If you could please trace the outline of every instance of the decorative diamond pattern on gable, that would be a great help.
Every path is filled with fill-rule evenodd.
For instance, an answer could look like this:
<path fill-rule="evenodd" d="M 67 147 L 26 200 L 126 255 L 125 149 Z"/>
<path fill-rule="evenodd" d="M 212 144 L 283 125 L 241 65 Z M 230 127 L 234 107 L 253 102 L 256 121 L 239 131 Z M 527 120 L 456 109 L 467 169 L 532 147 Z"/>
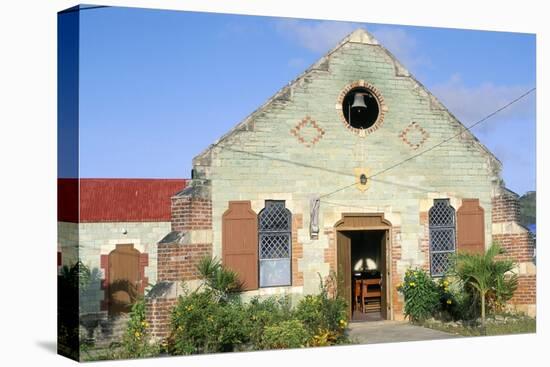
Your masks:
<path fill-rule="evenodd" d="M 404 130 L 402 130 L 399 136 L 402 140 L 414 150 L 418 149 L 425 143 L 429 136 L 429 135 L 419 124 L 415 122 L 411 122 Z"/>
<path fill-rule="evenodd" d="M 304 117 L 294 128 L 290 130 L 291 134 L 297 138 L 299 142 L 303 144 L 307 147 L 311 147 L 317 143 L 323 136 L 326 132 L 309 116 Z"/>

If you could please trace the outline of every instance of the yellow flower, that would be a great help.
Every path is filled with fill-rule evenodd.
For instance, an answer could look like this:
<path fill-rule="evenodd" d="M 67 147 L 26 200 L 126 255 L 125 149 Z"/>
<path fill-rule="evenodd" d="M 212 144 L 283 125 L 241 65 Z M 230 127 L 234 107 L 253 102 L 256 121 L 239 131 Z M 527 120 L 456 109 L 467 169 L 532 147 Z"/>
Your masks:
<path fill-rule="evenodd" d="M 451 304 L 452 303 L 451 299 L 449 299 L 445 302 L 448 304 Z"/>
<path fill-rule="evenodd" d="M 444 280 L 443 283 L 446 288 L 449 284 L 450 283 L 446 280 Z"/>
<path fill-rule="evenodd" d="M 136 331 L 134 335 L 136 335 L 134 336 L 139 338 L 141 334 L 139 331 Z"/>
<path fill-rule="evenodd" d="M 409 282 L 409 286 L 414 287 L 416 285 L 415 282 Z"/>

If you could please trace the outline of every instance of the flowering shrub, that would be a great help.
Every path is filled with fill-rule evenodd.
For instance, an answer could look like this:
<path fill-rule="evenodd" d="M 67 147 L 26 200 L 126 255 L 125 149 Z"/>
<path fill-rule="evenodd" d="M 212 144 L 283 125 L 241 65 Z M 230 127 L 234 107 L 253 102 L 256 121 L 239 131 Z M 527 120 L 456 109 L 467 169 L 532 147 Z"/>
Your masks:
<path fill-rule="evenodd" d="M 330 282 L 320 283 L 320 293 L 315 295 L 307 295 L 300 301 L 295 310 L 295 314 L 298 319 L 303 322 L 311 337 L 310 344 L 316 346 L 338 344 L 346 341 L 347 337 L 345 333 L 347 326 L 347 303 L 343 298 L 336 296 L 330 298 L 327 286 Z"/>
<path fill-rule="evenodd" d="M 397 286 L 397 290 L 404 295 L 405 301 L 404 313 L 413 321 L 421 321 L 432 316 L 437 311 L 440 304 L 440 294 L 438 285 L 434 281 L 427 272 L 421 269 L 407 269 L 403 283 Z"/>
<path fill-rule="evenodd" d="M 122 349 L 120 350 L 118 358 L 135 358 L 152 357 L 157 355 L 160 353 L 160 349 L 157 344 L 151 343 L 148 323 L 145 316 L 145 303 L 142 298 L 134 303 L 131 310 L 127 328 L 122 340 Z"/>

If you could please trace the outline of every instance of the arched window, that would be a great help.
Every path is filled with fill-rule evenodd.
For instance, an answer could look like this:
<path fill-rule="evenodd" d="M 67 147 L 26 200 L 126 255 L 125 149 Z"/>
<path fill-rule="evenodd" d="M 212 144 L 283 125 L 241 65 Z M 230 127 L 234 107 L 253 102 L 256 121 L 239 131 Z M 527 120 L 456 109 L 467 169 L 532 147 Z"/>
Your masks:
<path fill-rule="evenodd" d="M 429 230 L 430 270 L 432 276 L 443 276 L 449 267 L 449 255 L 454 253 L 456 248 L 455 210 L 450 204 L 448 199 L 434 199 L 434 204 L 429 211 Z"/>
<path fill-rule="evenodd" d="M 265 208 L 260 211 L 258 223 L 259 229 L 259 283 L 260 287 L 282 286 L 291 285 L 291 213 L 285 206 L 285 202 L 278 200 L 267 200 L 265 203 Z"/>

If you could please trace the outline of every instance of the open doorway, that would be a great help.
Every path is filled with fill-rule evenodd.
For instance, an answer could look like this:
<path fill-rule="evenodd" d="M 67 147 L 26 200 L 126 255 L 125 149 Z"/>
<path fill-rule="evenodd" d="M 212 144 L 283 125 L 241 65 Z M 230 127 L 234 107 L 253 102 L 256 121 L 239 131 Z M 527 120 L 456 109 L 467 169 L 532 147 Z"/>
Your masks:
<path fill-rule="evenodd" d="M 391 223 L 384 219 L 383 214 L 365 214 L 345 213 L 340 221 L 335 224 L 337 240 L 337 268 L 340 294 L 348 301 L 348 316 L 351 321 L 373 321 L 389 319 L 390 315 L 389 311 L 390 307 L 388 292 L 389 286 L 389 274 L 388 253 L 390 237 Z"/>
<path fill-rule="evenodd" d="M 381 256 L 384 250 L 385 234 L 386 230 L 359 230 L 346 233 L 350 239 L 350 257 L 351 273 L 352 295 L 352 315 L 351 319 L 354 321 L 377 321 L 387 318 L 383 309 L 385 309 L 385 297 L 382 297 L 385 289 L 383 282 L 384 280 L 385 256 Z"/>

